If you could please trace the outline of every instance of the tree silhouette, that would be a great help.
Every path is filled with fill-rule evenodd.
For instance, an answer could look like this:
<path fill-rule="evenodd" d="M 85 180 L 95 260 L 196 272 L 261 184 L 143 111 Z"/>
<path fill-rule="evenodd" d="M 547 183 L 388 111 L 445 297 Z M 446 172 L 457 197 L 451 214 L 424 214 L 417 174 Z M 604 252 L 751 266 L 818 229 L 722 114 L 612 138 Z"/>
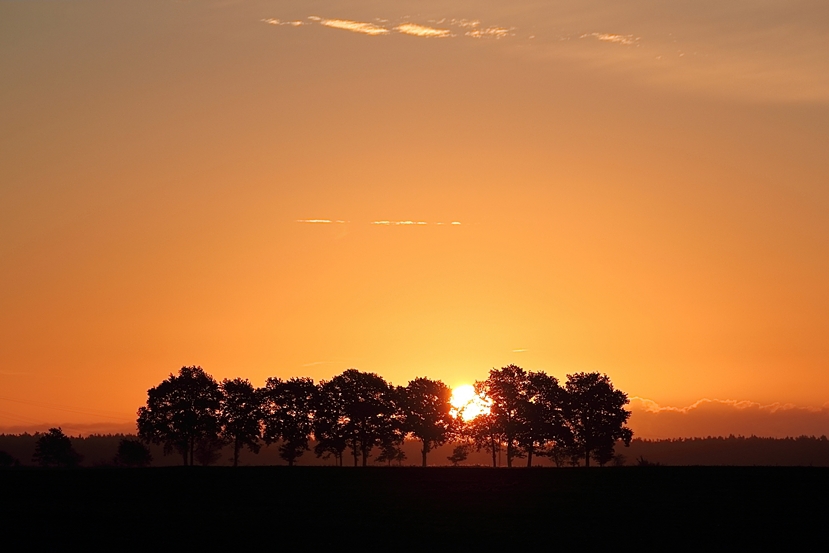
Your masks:
<path fill-rule="evenodd" d="M 271 443 L 281 440 L 279 451 L 282 458 L 288 462 L 289 466 L 293 466 L 297 458 L 309 449 L 309 439 L 314 427 L 314 409 L 318 390 L 311 378 L 292 378 L 284 382 L 277 378 L 269 378 L 262 392 L 265 429 L 264 436 L 266 442 Z"/>
<path fill-rule="evenodd" d="M 74 467 L 80 464 L 82 457 L 75 451 L 69 438 L 62 432 L 61 428 L 50 428 L 48 433 L 41 435 L 36 443 L 33 457 L 33 461 L 42 466 L 49 467 Z"/>
<path fill-rule="evenodd" d="M 321 381 L 317 389 L 317 394 L 314 404 L 314 417 L 312 423 L 314 437 L 317 443 L 314 449 L 315 456 L 325 458 L 332 454 L 338 466 L 343 466 L 343 453 L 347 447 L 348 433 L 345 405 L 345 399 L 340 388 L 340 381 Z"/>
<path fill-rule="evenodd" d="M 460 444 L 453 449 L 453 453 L 446 458 L 452 463 L 453 466 L 458 466 L 458 464 L 467 460 L 469 453 L 470 444 Z"/>
<path fill-rule="evenodd" d="M 152 461 L 152 456 L 147 446 L 138 440 L 124 438 L 120 440 L 114 462 L 116 465 L 128 467 L 144 467 L 149 465 Z"/>
<path fill-rule="evenodd" d="M 380 463 L 386 462 L 390 467 L 393 462 L 397 462 L 399 467 L 406 458 L 406 455 L 401 446 L 401 443 L 394 441 L 389 441 L 381 445 L 381 453 L 375 460 L 375 462 Z"/>
<path fill-rule="evenodd" d="M 224 447 L 228 442 L 219 434 L 210 434 L 202 437 L 197 440 L 194 451 L 194 461 L 203 466 L 208 466 L 217 462 L 221 459 L 222 451 Z"/>
<path fill-rule="evenodd" d="M 485 413 L 477 416 L 464 424 L 463 429 L 464 434 L 472 441 L 477 451 L 484 449 L 488 450 L 491 454 L 492 462 L 492 467 L 498 467 L 498 455 L 502 449 L 503 437 L 495 415 L 491 413 Z M 478 383 L 476 383 L 476 392 L 478 389 Z"/>
<path fill-rule="evenodd" d="M 501 436 L 501 441 L 505 444 L 507 465 L 511 468 L 513 459 L 522 455 L 518 442 L 526 422 L 522 417 L 527 411 L 525 404 L 527 400 L 528 377 L 525 370 L 515 365 L 509 365 L 500 369 L 493 369 L 489 371 L 489 376 L 485 381 L 476 383 L 476 390 L 479 386 L 482 395 L 490 399 L 492 403 L 490 410 L 492 429 Z"/>
<path fill-rule="evenodd" d="M 176 450 L 183 458 L 184 465 L 193 465 L 195 449 L 200 440 L 213 440 L 217 438 L 221 429 L 220 418 L 222 394 L 218 383 L 200 367 L 181 367 L 178 376 L 172 374 L 157 386 L 148 390 L 147 406 L 138 409 L 138 435 L 144 441 L 164 445 L 164 455 Z"/>
<path fill-rule="evenodd" d="M 614 388 L 607 375 L 596 373 L 578 373 L 568 376 L 565 387 L 567 394 L 565 416 L 574 443 L 584 457 L 585 465 L 589 467 L 591 457 L 602 463 L 612 459 L 614 446 L 617 440 L 622 440 L 625 446 L 629 446 L 633 433 L 625 425 L 631 413 L 623 408 L 629 401 L 626 394 Z"/>
<path fill-rule="evenodd" d="M 416 378 L 400 391 L 400 401 L 403 413 L 405 431 L 410 433 L 421 442 L 422 466 L 427 466 L 427 454 L 434 448 L 443 445 L 454 435 L 457 424 L 456 418 L 452 414 L 452 406 L 450 402 L 452 391 L 444 382 L 423 378 Z"/>
<path fill-rule="evenodd" d="M 545 449 L 537 452 L 538 455 L 549 457 L 557 468 L 564 465 L 571 456 L 572 448 L 568 446 L 554 442 Z"/>
<path fill-rule="evenodd" d="M 551 442 L 565 444 L 570 442 L 570 434 L 565 422 L 563 413 L 565 400 L 564 390 L 559 386 L 557 379 L 542 372 L 535 372 L 529 371 L 522 383 L 523 387 L 519 396 L 519 421 L 517 441 L 520 446 L 527 455 L 527 466 L 531 467 L 534 454 L 538 451 L 543 451 Z"/>
<path fill-rule="evenodd" d="M 232 380 L 224 379 L 221 384 L 222 395 L 220 420 L 222 437 L 233 445 L 233 467 L 238 466 L 240 450 L 246 446 L 252 453 L 258 453 L 261 446 L 259 442 L 262 436 L 262 419 L 261 396 L 247 379 L 236 378 Z"/>
<path fill-rule="evenodd" d="M 372 448 L 388 441 L 394 441 L 399 435 L 402 440 L 401 422 L 395 403 L 391 386 L 378 374 L 361 372 L 355 369 L 349 369 L 334 377 L 328 384 L 328 392 L 341 401 L 342 412 L 340 421 L 347 446 L 352 449 L 355 467 L 358 463 L 358 458 L 362 456 L 362 465 L 366 466 Z"/>

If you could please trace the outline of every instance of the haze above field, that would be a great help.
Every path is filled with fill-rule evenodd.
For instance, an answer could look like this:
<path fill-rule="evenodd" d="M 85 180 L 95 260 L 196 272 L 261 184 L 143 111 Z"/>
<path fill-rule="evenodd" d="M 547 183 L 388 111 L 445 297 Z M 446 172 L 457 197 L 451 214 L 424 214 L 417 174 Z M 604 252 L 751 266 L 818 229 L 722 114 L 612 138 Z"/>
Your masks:
<path fill-rule="evenodd" d="M 829 418 L 829 266 L 827 262 L 829 227 L 829 9 L 819 1 L 558 2 L 434 1 L 0 1 L 0 429 L 44 430 L 47 423 L 75 424 L 77 429 L 131 426 L 148 390 L 183 365 L 200 365 L 217 378 L 242 376 L 261 386 L 267 376 L 329 378 L 351 366 L 380 374 L 397 385 L 425 375 L 453 386 L 486 378 L 487 370 L 512 363 L 560 377 L 579 371 L 602 371 L 634 399 L 631 426 L 642 436 L 815 433 Z"/>

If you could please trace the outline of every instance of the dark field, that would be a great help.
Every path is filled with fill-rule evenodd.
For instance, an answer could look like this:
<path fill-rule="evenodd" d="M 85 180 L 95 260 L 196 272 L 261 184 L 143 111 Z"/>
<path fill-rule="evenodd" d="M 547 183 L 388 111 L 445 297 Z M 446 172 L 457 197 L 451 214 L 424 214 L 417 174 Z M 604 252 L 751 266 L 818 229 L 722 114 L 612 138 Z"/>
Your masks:
<path fill-rule="evenodd" d="M 179 545 L 189 550 L 200 544 L 209 550 L 263 546 L 275 550 L 314 550 L 324 547 L 336 550 L 457 550 L 497 548 L 554 551 L 566 546 L 589 552 L 601 549 L 685 550 L 703 546 L 795 545 L 825 543 L 829 498 L 829 469 L 780 467 L 635 467 L 582 469 L 392 468 L 275 467 L 201 468 L 172 468 L 47 470 L 13 469 L 0 471 L 3 541 L 21 548 L 71 543 L 92 548 L 165 549 Z"/>

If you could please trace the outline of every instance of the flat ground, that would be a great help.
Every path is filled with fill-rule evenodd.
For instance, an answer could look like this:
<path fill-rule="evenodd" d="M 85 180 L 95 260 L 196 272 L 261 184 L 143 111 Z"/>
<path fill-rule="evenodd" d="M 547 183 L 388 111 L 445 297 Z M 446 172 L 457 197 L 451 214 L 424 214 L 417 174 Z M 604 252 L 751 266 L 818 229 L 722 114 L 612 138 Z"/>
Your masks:
<path fill-rule="evenodd" d="M 64 542 L 99 547 L 154 548 L 201 543 L 212 549 L 226 546 L 292 549 L 291 543 L 341 550 L 350 544 L 361 550 L 462 550 L 479 546 L 556 550 L 571 546 L 583 551 L 637 547 L 645 550 L 690 549 L 705 546 L 777 544 L 785 547 L 824 538 L 829 512 L 829 469 L 777 467 L 673 467 L 571 468 L 564 469 L 259 467 L 227 468 L 149 468 L 145 469 L 0 470 L 0 505 L 5 541 L 21 546 Z"/>

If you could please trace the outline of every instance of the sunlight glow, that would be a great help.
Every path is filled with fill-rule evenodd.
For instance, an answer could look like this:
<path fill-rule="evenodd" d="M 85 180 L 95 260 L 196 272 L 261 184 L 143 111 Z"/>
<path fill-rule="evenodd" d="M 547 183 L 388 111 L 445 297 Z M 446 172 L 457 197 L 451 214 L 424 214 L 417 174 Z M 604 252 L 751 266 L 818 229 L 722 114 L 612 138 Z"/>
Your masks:
<path fill-rule="evenodd" d="M 490 400 L 482 398 L 476 394 L 473 386 L 466 384 L 455 387 L 452 392 L 452 396 L 450 402 L 453 407 L 453 415 L 461 417 L 464 421 L 468 421 L 472 420 L 478 416 L 489 412 L 491 404 Z"/>

